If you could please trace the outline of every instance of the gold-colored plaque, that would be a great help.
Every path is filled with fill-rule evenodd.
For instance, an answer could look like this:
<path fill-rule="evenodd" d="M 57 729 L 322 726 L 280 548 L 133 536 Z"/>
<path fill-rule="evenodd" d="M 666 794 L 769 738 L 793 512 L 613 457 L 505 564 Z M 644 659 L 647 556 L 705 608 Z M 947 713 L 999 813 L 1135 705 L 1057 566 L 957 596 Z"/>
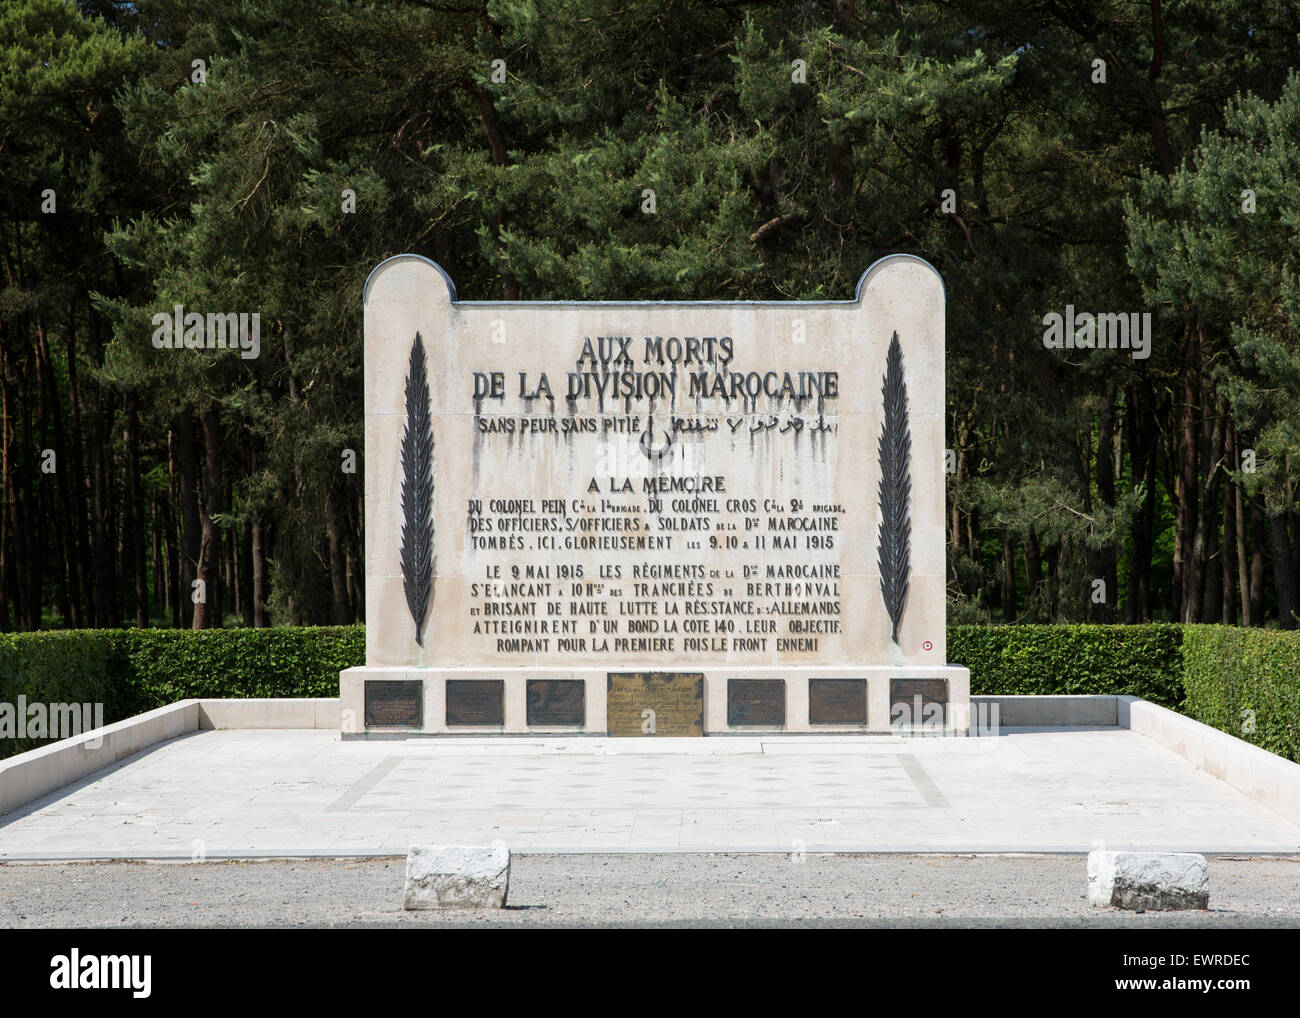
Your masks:
<path fill-rule="evenodd" d="M 647 737 L 660 736 L 703 736 L 704 678 L 702 673 L 650 673 L 608 673 L 607 694 L 607 728 L 609 736 Z"/>

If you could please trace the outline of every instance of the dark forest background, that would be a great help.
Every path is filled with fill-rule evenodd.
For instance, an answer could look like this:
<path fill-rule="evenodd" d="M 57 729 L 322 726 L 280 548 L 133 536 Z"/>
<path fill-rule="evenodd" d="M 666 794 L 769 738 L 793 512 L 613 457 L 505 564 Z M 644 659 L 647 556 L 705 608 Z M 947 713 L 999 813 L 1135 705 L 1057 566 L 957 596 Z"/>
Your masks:
<path fill-rule="evenodd" d="M 5 1 L 0 10 L 0 364 L 3 488 L 0 498 L 0 628 L 348 623 L 363 616 L 361 469 L 346 471 L 346 449 L 361 455 L 361 292 L 366 275 L 383 257 L 412 250 L 444 266 L 464 299 L 844 299 L 876 257 L 903 250 L 931 260 L 946 280 L 948 299 L 949 588 L 951 621 L 1205 621 L 1295 627 L 1300 573 L 1300 91 L 1300 8 L 1279 0 L 841 3 L 546 0 L 395 0 Z M 261 357 L 154 348 L 151 316 L 177 304 L 200 311 L 261 313 Z M 1069 304 L 1084 312 L 1153 312 L 1152 353 L 1045 349 L 1043 316 Z M 191 603 L 193 580 L 204 580 L 207 601 Z"/>

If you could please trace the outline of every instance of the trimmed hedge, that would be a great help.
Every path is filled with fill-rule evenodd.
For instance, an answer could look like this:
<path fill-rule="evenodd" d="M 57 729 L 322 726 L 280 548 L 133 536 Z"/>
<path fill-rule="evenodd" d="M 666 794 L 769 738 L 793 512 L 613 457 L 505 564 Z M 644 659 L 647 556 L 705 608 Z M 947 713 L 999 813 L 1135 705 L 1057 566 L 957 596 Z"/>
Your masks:
<path fill-rule="evenodd" d="M 364 626 L 186 631 L 182 630 L 130 630 L 123 632 L 134 693 L 143 711 L 185 698 L 336 697 L 339 689 L 339 674 L 342 669 L 365 664 Z"/>
<path fill-rule="evenodd" d="M 1171 708 L 1290 759 L 1300 761 L 1300 633 L 1216 626 L 1136 625 L 949 626 L 948 659 L 972 669 L 972 694 L 1131 694 Z M 0 703 L 16 704 L 20 693 L 33 703 L 103 703 L 106 723 L 190 697 L 328 697 L 337 695 L 339 671 L 364 663 L 364 626 L 187 631 L 169 630 L 98 630 L 0 634 Z M 0 759 L 48 740 L 2 739 Z"/>
<path fill-rule="evenodd" d="M 1218 625 L 1185 626 L 1183 644 L 1185 701 L 1181 710 L 1189 716 L 1295 762 L 1300 762 L 1300 632 L 1236 628 Z"/>
<path fill-rule="evenodd" d="M 1172 624 L 1139 625 L 1067 625 L 949 626 L 947 656 L 950 662 L 967 666 L 971 671 L 971 693 L 978 695 L 1080 695 L 1089 694 L 1132 695 L 1177 710 L 1183 698 L 1181 648 L 1183 627 Z"/>
<path fill-rule="evenodd" d="M 106 724 L 130 715 L 135 702 L 127 680 L 129 669 L 123 650 L 122 630 L 87 630 L 73 631 L 0 634 L 0 703 L 13 707 L 15 728 L 20 724 L 16 716 L 20 695 L 29 703 L 102 704 Z M 32 749 L 53 740 L 25 738 L 2 738 L 0 742 L 0 759 Z"/>
<path fill-rule="evenodd" d="M 20 693 L 31 703 L 103 703 L 106 724 L 186 698 L 307 697 L 337 697 L 340 670 L 364 663 L 364 626 L 187 631 L 158 629 L 55 631 L 0 635 L 0 703 L 17 704 Z M 0 759 L 52 740 L 0 739 Z"/>

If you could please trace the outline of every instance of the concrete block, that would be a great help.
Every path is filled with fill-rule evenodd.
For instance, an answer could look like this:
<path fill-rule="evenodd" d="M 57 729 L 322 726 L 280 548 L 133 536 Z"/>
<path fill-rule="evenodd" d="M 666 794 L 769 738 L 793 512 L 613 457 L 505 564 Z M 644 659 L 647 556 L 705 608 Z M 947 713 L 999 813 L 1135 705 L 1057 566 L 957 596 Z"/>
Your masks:
<path fill-rule="evenodd" d="M 510 852 L 504 844 L 497 842 L 490 846 L 419 845 L 410 847 L 407 862 L 404 908 L 408 910 L 467 908 L 501 908 L 505 906 L 509 880 Z"/>
<path fill-rule="evenodd" d="M 1128 910 L 1179 910 L 1208 908 L 1209 893 L 1207 864 L 1204 855 L 1185 853 L 1164 853 L 1092 851 L 1088 857 L 1088 890 L 1090 904 L 1096 907 L 1115 907 Z"/>

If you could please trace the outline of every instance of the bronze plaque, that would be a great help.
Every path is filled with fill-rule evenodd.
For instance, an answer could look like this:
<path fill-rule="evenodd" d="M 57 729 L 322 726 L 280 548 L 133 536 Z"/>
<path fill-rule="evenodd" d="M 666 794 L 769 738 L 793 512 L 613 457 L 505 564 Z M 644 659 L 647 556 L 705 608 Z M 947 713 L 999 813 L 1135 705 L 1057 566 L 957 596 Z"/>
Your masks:
<path fill-rule="evenodd" d="M 948 700 L 948 681 L 944 679 L 890 679 L 890 699 L 891 725 L 943 725 Z"/>
<path fill-rule="evenodd" d="M 365 680 L 364 685 L 364 723 L 366 727 L 423 727 L 423 683 L 419 680 Z"/>
<path fill-rule="evenodd" d="M 809 720 L 811 724 L 848 724 L 863 725 L 867 723 L 867 679 L 838 679 L 810 678 L 809 683 Z"/>
<path fill-rule="evenodd" d="M 526 686 L 527 724 L 531 726 L 579 726 L 585 724 L 585 682 L 581 680 L 528 680 Z"/>
<path fill-rule="evenodd" d="M 504 724 L 504 680 L 446 680 L 446 722 L 448 726 L 498 726 Z"/>
<path fill-rule="evenodd" d="M 702 673 L 652 673 L 609 673 L 607 680 L 607 728 L 609 736 L 703 736 L 704 678 Z"/>
<path fill-rule="evenodd" d="M 727 722 L 729 726 L 784 726 L 786 711 L 785 679 L 728 679 L 728 705 Z"/>

